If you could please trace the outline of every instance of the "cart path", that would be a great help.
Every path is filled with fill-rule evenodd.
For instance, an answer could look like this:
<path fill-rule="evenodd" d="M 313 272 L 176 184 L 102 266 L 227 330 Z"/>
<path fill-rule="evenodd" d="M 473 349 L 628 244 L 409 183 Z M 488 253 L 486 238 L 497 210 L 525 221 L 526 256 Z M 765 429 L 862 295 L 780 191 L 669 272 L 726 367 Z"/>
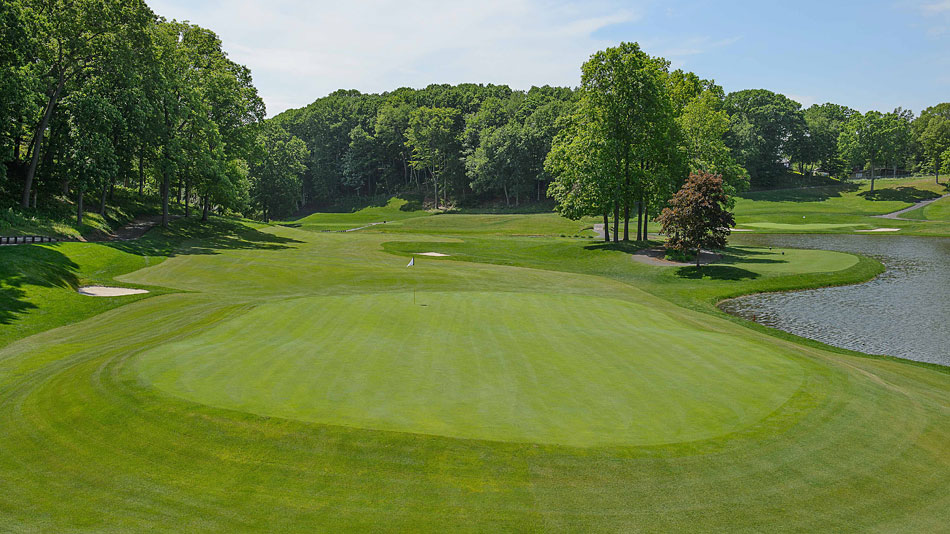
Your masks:
<path fill-rule="evenodd" d="M 906 213 L 926 206 L 946 198 L 950 197 L 950 194 L 946 194 L 939 197 L 919 202 L 907 208 L 887 214 L 872 216 L 878 218 L 901 220 L 908 220 L 915 221 L 918 219 L 909 219 L 901 218 L 900 216 Z"/>

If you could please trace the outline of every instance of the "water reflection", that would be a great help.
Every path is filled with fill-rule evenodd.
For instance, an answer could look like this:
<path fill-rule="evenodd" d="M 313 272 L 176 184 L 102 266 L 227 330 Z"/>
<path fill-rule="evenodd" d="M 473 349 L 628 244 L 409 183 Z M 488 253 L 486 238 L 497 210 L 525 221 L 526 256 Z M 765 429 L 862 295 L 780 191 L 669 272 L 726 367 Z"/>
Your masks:
<path fill-rule="evenodd" d="M 728 312 L 760 323 L 832 345 L 872 354 L 890 355 L 913 360 L 950 365 L 950 239 L 898 236 L 819 235 L 742 235 L 732 237 L 731 243 L 788 248 L 811 248 L 854 252 L 874 257 L 886 265 L 887 271 L 873 281 L 859 285 L 793 292 L 752 295 L 723 303 L 722 308 Z"/>

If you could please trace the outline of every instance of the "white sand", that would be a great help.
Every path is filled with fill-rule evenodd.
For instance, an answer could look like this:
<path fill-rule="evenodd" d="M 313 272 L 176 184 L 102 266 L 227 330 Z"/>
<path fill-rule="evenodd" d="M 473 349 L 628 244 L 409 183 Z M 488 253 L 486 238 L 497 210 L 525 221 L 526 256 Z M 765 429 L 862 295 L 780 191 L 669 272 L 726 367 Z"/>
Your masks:
<path fill-rule="evenodd" d="M 857 230 L 857 232 L 896 232 L 902 230 L 899 228 L 875 228 L 877 229 L 865 230 Z"/>
<path fill-rule="evenodd" d="M 733 228 L 729 230 L 732 232 L 750 232 L 755 230 L 749 229 L 745 229 Z"/>
<path fill-rule="evenodd" d="M 88 296 L 99 297 L 111 297 L 142 294 L 150 293 L 149 291 L 140 289 L 121 288 L 101 286 L 86 286 L 78 288 L 78 293 Z"/>
<path fill-rule="evenodd" d="M 447 257 L 450 255 L 436 252 L 425 252 L 423 253 L 415 253 L 414 255 L 424 256 L 435 257 Z"/>

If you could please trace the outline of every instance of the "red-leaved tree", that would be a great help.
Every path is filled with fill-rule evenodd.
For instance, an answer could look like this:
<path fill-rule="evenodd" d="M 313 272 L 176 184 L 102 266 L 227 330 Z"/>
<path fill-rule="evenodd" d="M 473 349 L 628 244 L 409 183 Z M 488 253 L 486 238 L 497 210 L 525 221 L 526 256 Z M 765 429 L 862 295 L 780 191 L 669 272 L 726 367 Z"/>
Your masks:
<path fill-rule="evenodd" d="M 669 207 L 665 207 L 658 219 L 662 226 L 662 230 L 667 236 L 667 247 L 686 252 L 695 249 L 697 268 L 700 268 L 700 253 L 702 248 L 720 248 L 724 247 L 731 228 L 735 223 L 734 217 L 726 208 L 728 198 L 723 189 L 723 181 L 721 176 L 700 171 L 690 175 L 686 182 L 669 202 Z"/>

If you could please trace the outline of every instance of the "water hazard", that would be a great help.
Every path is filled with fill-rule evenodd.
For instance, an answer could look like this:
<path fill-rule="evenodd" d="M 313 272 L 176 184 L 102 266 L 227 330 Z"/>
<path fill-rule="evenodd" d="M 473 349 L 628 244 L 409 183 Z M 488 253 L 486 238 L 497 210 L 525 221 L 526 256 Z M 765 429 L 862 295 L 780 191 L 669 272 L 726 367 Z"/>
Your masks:
<path fill-rule="evenodd" d="M 888 355 L 919 361 L 950 365 L 950 238 L 893 236 L 826 235 L 742 235 L 732 237 L 731 243 L 789 248 L 808 248 L 852 252 L 874 257 L 886 265 L 886 272 L 870 282 L 858 285 L 792 292 L 752 295 L 728 301 L 721 306 L 724 311 L 801 336 L 836 346 L 871 354 Z"/>

